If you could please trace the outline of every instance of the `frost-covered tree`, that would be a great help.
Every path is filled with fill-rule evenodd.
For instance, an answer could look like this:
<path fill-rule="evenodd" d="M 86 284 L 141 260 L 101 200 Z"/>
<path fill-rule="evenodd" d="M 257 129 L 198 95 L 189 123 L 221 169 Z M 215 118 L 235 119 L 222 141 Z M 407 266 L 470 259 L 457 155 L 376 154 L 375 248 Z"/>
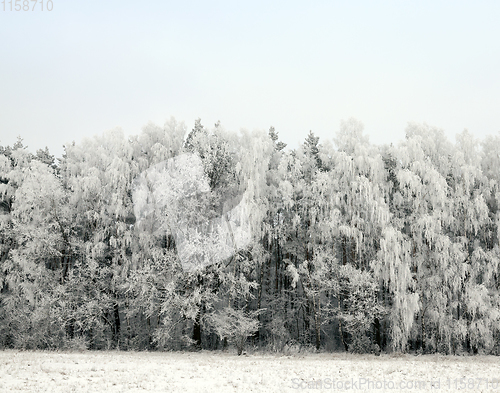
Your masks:
<path fill-rule="evenodd" d="M 133 149 L 120 130 L 113 130 L 83 141 L 79 144 L 67 146 L 64 159 L 61 164 L 63 179 L 71 193 L 69 204 L 75 215 L 76 229 L 82 243 L 80 253 L 74 274 L 94 280 L 97 292 L 107 300 L 99 304 L 102 308 L 102 317 L 111 333 L 113 346 L 119 345 L 121 330 L 121 315 L 122 300 L 119 287 L 123 283 L 124 273 L 132 263 L 131 249 L 133 238 L 132 229 L 128 220 L 132 213 L 132 202 L 130 194 L 130 186 L 137 167 L 132 164 Z M 91 343 L 95 332 L 88 332 Z"/>
<path fill-rule="evenodd" d="M 407 341 L 411 336 L 414 319 L 419 312 L 422 346 L 425 346 L 428 333 L 427 324 L 428 320 L 433 318 L 442 298 L 437 288 L 442 289 L 439 283 L 441 264 L 440 259 L 444 252 L 443 247 L 447 247 L 447 239 L 442 230 L 442 226 L 450 217 L 448 213 L 449 204 L 446 179 L 436 168 L 434 163 L 442 163 L 441 158 L 446 151 L 434 151 L 434 140 L 439 140 L 440 131 L 430 130 L 424 127 L 424 132 L 415 125 L 410 125 L 407 130 L 407 138 L 394 153 L 400 165 L 396 173 L 398 185 L 398 189 L 393 198 L 397 210 L 394 230 L 386 232 L 385 245 L 382 249 L 381 258 L 386 258 L 385 264 L 390 269 L 383 274 L 393 296 L 392 321 L 392 331 L 393 347 L 404 351 Z M 445 142 L 439 145 L 447 146 Z"/>

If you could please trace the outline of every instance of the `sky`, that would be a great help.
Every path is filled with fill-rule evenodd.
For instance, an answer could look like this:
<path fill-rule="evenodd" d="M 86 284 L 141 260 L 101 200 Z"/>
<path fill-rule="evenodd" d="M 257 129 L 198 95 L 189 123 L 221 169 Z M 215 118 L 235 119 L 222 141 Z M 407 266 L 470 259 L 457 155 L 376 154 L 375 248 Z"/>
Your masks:
<path fill-rule="evenodd" d="M 144 1 L 44 0 L 44 7 L 32 0 L 29 11 L 10 11 L 10 5 L 0 3 L 0 145 L 12 145 L 20 135 L 31 152 L 46 146 L 59 158 L 63 152 L 63 145 L 118 127 L 127 135 L 136 135 L 150 121 L 162 126 L 171 116 L 185 123 L 189 131 L 198 117 L 209 129 L 219 120 L 226 130 L 267 130 L 273 125 L 283 141 L 293 148 L 302 143 L 311 129 L 321 140 L 332 139 L 343 120 L 353 117 L 365 124 L 365 132 L 373 143 L 395 143 L 403 139 L 408 122 L 418 122 L 444 129 L 450 140 L 465 128 L 479 138 L 500 132 L 500 1 L 426 1 L 356 0 L 334 1 Z"/>

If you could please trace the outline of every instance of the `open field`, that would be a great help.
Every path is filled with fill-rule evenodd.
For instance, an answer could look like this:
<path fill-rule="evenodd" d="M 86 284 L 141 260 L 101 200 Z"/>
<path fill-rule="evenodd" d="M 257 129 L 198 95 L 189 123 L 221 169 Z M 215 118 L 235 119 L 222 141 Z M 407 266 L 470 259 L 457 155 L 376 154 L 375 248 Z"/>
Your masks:
<path fill-rule="evenodd" d="M 148 352 L 30 352 L 8 350 L 0 352 L 0 392 L 224 392 L 290 392 L 323 390 L 327 391 L 390 392 L 407 391 L 464 391 L 489 392 L 500 391 L 500 385 L 491 382 L 500 379 L 500 358 L 487 356 L 467 357 L 433 356 L 359 356 L 347 354 L 310 354 L 287 356 L 268 354 L 251 354 L 239 357 L 231 352 L 202 352 L 198 353 Z"/>

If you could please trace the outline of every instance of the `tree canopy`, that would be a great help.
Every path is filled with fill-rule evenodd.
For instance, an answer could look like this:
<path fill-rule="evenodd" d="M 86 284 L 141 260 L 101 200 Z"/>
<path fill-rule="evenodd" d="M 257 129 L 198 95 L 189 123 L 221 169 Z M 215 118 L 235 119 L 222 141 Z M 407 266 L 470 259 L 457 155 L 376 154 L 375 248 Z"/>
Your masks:
<path fill-rule="evenodd" d="M 401 142 L 382 146 L 372 144 L 363 132 L 363 124 L 353 118 L 342 122 L 332 141 L 323 141 L 310 130 L 300 147 L 289 150 L 273 126 L 266 132 L 227 132 L 220 123 L 207 129 L 198 118 L 190 132 L 172 117 L 162 127 L 149 122 L 140 134 L 127 138 L 118 128 L 64 147 L 64 156 L 56 160 L 46 147 L 31 154 L 20 137 L 13 146 L 0 147 L 0 347 L 21 348 L 155 349 L 224 348 L 232 342 L 242 354 L 246 343 L 279 351 L 296 345 L 319 349 L 379 353 L 383 351 L 500 354 L 500 212 L 500 135 L 490 136 L 481 141 L 465 130 L 451 143 L 442 130 L 423 124 L 410 123 Z"/>

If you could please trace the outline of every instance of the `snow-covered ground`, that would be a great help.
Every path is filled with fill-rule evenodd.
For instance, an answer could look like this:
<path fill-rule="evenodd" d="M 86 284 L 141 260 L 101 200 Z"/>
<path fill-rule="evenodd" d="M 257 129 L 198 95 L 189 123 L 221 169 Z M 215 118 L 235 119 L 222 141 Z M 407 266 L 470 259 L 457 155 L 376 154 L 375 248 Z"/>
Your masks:
<path fill-rule="evenodd" d="M 418 392 L 461 391 L 490 392 L 500 391 L 500 384 L 491 382 L 500 381 L 500 358 L 491 356 L 466 357 L 393 355 L 369 356 L 359 356 L 347 354 L 310 354 L 287 356 L 268 354 L 250 354 L 246 356 L 238 356 L 233 352 L 120 352 L 116 351 L 100 352 L 24 352 L 9 350 L 0 352 L 0 392 L 199 392 L 303 392 L 314 391 L 387 392 L 410 391 Z"/>

